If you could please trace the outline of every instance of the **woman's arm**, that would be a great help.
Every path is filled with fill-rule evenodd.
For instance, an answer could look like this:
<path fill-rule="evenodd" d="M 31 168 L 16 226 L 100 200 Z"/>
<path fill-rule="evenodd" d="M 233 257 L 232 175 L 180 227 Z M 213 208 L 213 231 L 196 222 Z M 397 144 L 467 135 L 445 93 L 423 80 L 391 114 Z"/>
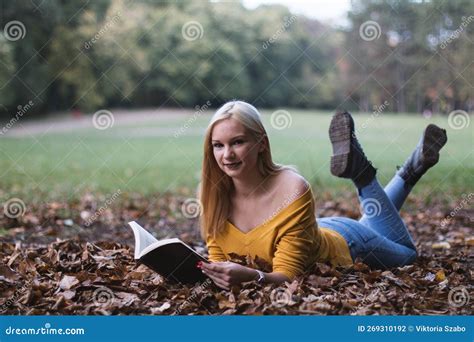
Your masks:
<path fill-rule="evenodd" d="M 206 243 L 208 250 L 208 259 L 212 262 L 223 262 L 227 261 L 227 259 L 224 253 L 217 243 L 212 237 L 208 237 Z"/>
<path fill-rule="evenodd" d="M 227 261 L 225 262 L 202 263 L 201 268 L 203 272 L 213 280 L 216 285 L 224 289 L 229 290 L 232 285 L 239 285 L 242 283 L 257 280 L 259 276 L 258 272 L 254 269 L 231 262 Z M 271 283 L 280 284 L 286 281 L 290 281 L 290 278 L 279 272 L 272 272 L 270 273 L 264 273 L 265 283 Z"/>

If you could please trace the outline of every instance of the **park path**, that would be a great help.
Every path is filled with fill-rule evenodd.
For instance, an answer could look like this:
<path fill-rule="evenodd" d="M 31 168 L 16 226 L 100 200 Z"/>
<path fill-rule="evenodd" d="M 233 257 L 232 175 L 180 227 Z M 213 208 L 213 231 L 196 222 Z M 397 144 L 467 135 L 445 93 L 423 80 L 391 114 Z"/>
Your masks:
<path fill-rule="evenodd" d="M 165 108 L 165 109 L 115 110 L 110 111 L 113 115 L 114 122 L 113 127 L 125 127 L 133 125 L 138 125 L 149 124 L 154 126 L 159 123 L 163 123 L 176 122 L 176 127 L 152 127 L 130 128 L 129 135 L 169 136 L 175 133 L 177 129 L 188 118 L 192 117 L 196 113 L 191 109 L 183 109 Z M 60 113 L 41 119 L 36 119 L 26 120 L 21 118 L 8 128 L 6 125 L 2 126 L 7 128 L 4 137 L 23 137 L 40 136 L 52 133 L 65 133 L 77 131 L 79 129 L 90 129 L 94 128 L 93 119 L 93 114 L 82 114 L 79 116 L 75 116 L 71 113 Z M 23 116 L 27 117 L 28 113 Z"/>

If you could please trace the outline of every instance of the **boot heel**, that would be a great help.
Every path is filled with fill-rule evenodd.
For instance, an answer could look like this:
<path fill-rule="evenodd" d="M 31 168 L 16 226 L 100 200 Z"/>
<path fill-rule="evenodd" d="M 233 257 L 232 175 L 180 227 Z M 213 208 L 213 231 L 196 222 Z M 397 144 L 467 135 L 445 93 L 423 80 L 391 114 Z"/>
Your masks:
<path fill-rule="evenodd" d="M 346 174 L 348 168 L 350 155 L 348 152 L 347 154 L 343 154 L 335 155 L 331 157 L 331 162 L 330 169 L 331 173 L 335 176 L 340 177 Z"/>
<path fill-rule="evenodd" d="M 336 113 L 333 118 L 330 125 L 329 134 L 333 150 L 333 155 L 331 158 L 331 163 L 330 170 L 333 175 L 339 177 L 345 177 L 350 172 L 351 154 L 351 136 L 353 128 L 353 123 L 351 117 L 346 113 Z"/>
<path fill-rule="evenodd" d="M 435 165 L 439 160 L 439 152 L 442 147 L 446 144 L 447 140 L 446 134 L 444 130 L 430 123 L 426 129 L 425 134 L 425 138 L 423 142 L 422 151 L 422 157 L 426 166 L 431 167 Z"/>
<path fill-rule="evenodd" d="M 405 162 L 403 166 L 399 169 L 397 173 L 405 182 L 406 186 L 414 186 L 425 173 L 439 161 L 439 152 L 444 145 L 446 144 L 447 140 L 446 130 L 443 129 L 433 124 L 429 124 L 424 131 L 422 136 L 417 146 L 410 156 Z"/>
<path fill-rule="evenodd" d="M 375 176 L 376 171 L 368 160 L 363 152 L 362 148 L 358 142 L 354 132 L 354 122 L 351 115 L 347 112 L 338 112 L 332 118 L 329 129 L 329 135 L 333 150 L 333 154 L 331 158 L 330 170 L 333 175 L 338 177 L 351 179 L 358 188 L 362 188 L 371 182 Z"/>

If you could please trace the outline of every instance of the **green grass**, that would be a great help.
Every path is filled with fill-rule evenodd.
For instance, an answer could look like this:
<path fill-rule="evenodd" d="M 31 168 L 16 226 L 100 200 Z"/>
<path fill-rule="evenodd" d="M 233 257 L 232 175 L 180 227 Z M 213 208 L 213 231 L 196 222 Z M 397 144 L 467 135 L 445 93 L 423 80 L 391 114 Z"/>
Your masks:
<path fill-rule="evenodd" d="M 163 122 L 132 123 L 128 126 L 118 125 L 103 131 L 92 128 L 79 128 L 71 132 L 61 133 L 45 133 L 23 137 L 0 137 L 0 196 L 6 198 L 17 196 L 41 196 L 46 199 L 60 198 L 69 199 L 76 198 L 85 191 L 98 191 L 111 194 L 119 189 L 123 192 L 137 192 L 147 195 L 163 191 L 179 191 L 184 188 L 195 189 L 198 183 L 201 165 L 203 133 L 210 117 L 208 113 L 192 121 L 190 116 L 179 115 Z M 448 129 L 448 143 L 442 151 L 440 163 L 427 173 L 415 189 L 415 193 L 438 195 L 449 194 L 458 195 L 466 192 L 474 173 L 472 149 L 473 137 L 471 126 L 460 130 L 454 130 L 449 127 L 446 116 L 427 119 L 420 116 L 384 114 L 374 118 L 369 114 L 356 114 L 355 119 L 359 138 L 368 157 L 379 170 L 378 174 L 380 182 L 384 184 L 391 178 L 397 165 L 401 165 L 416 145 L 425 126 L 431 122 Z M 271 111 L 263 111 L 264 122 L 267 128 L 275 161 L 295 165 L 317 190 L 335 193 L 352 189 L 349 181 L 335 178 L 329 173 L 329 163 L 331 148 L 327 132 L 331 116 L 329 112 L 296 110 L 290 110 L 292 121 L 291 127 L 281 130 L 274 129 L 270 123 Z M 184 135 L 174 138 L 173 133 L 184 125 L 189 126 Z"/>

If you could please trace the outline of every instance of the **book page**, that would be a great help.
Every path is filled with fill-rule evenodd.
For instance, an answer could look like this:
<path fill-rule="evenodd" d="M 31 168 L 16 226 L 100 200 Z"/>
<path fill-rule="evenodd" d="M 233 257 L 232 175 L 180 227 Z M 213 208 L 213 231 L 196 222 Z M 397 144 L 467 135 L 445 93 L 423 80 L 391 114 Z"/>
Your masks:
<path fill-rule="evenodd" d="M 208 260 L 198 253 L 195 250 L 185 243 L 178 238 L 171 238 L 167 239 L 161 240 L 155 242 L 151 244 L 146 247 L 140 252 L 139 257 L 140 258 L 145 255 L 151 251 L 164 245 L 171 244 L 180 244 L 187 248 L 188 249 L 193 253 L 200 257 L 203 261 L 208 262 Z"/>
<path fill-rule="evenodd" d="M 140 258 L 144 255 L 157 248 L 163 245 L 175 243 L 179 243 L 184 244 L 182 241 L 177 238 L 169 238 L 171 239 L 158 240 L 160 241 L 155 240 L 155 242 L 147 246 L 143 249 L 140 252 L 138 256 Z M 192 250 L 189 246 L 188 248 L 189 248 Z"/>
<path fill-rule="evenodd" d="M 138 259 L 142 251 L 147 247 L 159 241 L 154 237 L 147 231 L 137 223 L 134 221 L 132 221 L 128 223 L 132 229 L 134 233 L 135 241 L 135 250 L 134 255 L 135 259 Z"/>

